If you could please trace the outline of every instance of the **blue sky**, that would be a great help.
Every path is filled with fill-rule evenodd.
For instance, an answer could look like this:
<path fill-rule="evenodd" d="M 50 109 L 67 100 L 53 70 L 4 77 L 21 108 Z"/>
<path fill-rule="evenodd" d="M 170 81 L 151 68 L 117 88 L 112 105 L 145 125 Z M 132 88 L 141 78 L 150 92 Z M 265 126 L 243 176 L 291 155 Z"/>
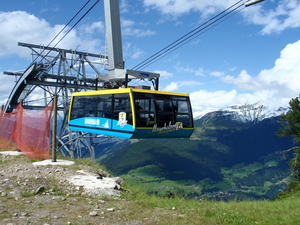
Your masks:
<path fill-rule="evenodd" d="M 236 104 L 248 104 L 260 102 L 273 108 L 287 106 L 290 99 L 299 96 L 300 84 L 300 0 L 267 0 L 246 8 L 157 61 L 142 70 L 161 73 L 160 90 L 179 92 L 190 94 L 193 107 L 196 111 L 222 108 Z M 237 0 L 138 0 L 134 1 L 120 0 L 123 52 L 126 68 L 130 69 L 214 16 L 239 1 Z M 1 2 L 0 15 L 0 105 L 4 104 L 14 84 L 14 78 L 3 75 L 3 71 L 15 71 L 26 69 L 30 63 L 30 49 L 18 46 L 18 42 L 47 45 L 88 0 L 62 0 L 12 0 Z M 103 0 L 101 0 L 58 46 L 62 48 L 105 54 L 105 33 Z M 89 7 L 97 0 L 90 0 Z"/>

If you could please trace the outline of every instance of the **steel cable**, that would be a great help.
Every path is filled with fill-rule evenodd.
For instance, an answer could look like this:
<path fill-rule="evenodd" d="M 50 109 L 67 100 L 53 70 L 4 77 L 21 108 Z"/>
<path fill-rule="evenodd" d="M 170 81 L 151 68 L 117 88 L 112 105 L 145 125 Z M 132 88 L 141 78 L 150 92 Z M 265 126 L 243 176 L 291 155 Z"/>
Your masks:
<path fill-rule="evenodd" d="M 196 37 L 206 32 L 207 30 L 211 29 L 210 26 L 214 25 L 213 27 L 220 23 L 220 20 L 224 21 L 230 17 L 229 15 L 237 10 L 241 7 L 244 6 L 244 3 L 237 5 L 241 2 L 243 2 L 243 0 L 241 0 L 226 9 L 212 18 L 207 21 L 194 29 L 175 41 L 170 44 L 156 53 L 146 59 L 131 69 L 136 70 L 140 70 L 151 64 L 161 58 L 172 52 L 190 41 L 195 38 L 194 36 L 197 35 Z M 227 17 L 228 15 L 228 18 L 224 18 Z"/>

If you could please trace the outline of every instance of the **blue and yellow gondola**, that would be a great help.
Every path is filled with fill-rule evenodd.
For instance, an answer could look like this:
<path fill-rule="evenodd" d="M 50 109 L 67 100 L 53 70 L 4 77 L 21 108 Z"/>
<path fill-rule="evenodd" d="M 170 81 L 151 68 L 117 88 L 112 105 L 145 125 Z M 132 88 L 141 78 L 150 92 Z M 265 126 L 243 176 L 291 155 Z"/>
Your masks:
<path fill-rule="evenodd" d="M 149 90 L 133 88 L 124 88 L 122 89 L 113 89 L 72 93 L 68 121 L 69 127 L 71 130 L 117 137 L 137 139 L 152 138 L 186 138 L 190 137 L 194 130 L 193 123 L 192 110 L 188 94 Z"/>

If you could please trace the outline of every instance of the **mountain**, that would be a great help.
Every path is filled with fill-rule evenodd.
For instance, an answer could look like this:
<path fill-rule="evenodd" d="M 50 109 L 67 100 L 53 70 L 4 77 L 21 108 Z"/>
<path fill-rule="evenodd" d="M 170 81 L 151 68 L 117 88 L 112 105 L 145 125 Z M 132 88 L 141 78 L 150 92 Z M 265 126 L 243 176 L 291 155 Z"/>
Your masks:
<path fill-rule="evenodd" d="M 263 120 L 267 118 L 276 117 L 280 116 L 282 114 L 287 112 L 288 108 L 281 107 L 275 110 L 263 105 L 260 103 L 256 103 L 254 104 L 235 105 L 219 110 L 215 110 L 211 112 L 206 112 L 202 114 L 201 112 L 197 112 L 194 114 L 199 115 L 194 119 L 196 120 L 200 119 L 204 116 L 209 119 L 210 117 L 214 118 L 215 117 L 219 117 L 222 119 L 228 119 L 240 122 L 242 123 L 253 122 L 255 123 Z"/>
<path fill-rule="evenodd" d="M 280 138 L 275 135 L 281 125 L 277 116 L 286 110 L 282 109 L 273 112 L 262 106 L 257 104 L 252 105 L 234 106 L 226 109 L 208 113 L 195 121 L 195 131 L 190 139 L 128 140 L 108 147 L 106 153 L 98 160 L 116 175 L 123 177 L 125 181 L 138 184 L 141 188 L 150 193 L 154 193 L 158 195 L 167 196 L 178 194 L 190 197 L 224 199 L 256 199 L 262 198 L 269 199 L 278 195 L 285 187 L 289 178 L 290 170 L 288 164 L 289 157 L 279 153 L 293 146 L 292 138 Z"/>

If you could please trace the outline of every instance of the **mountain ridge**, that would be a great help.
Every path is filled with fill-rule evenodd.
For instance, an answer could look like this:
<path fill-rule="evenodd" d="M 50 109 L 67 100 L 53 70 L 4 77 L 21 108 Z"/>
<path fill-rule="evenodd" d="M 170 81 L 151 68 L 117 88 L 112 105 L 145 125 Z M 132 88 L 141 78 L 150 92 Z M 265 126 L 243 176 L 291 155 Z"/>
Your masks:
<path fill-rule="evenodd" d="M 287 112 L 289 108 L 280 107 L 277 109 L 271 109 L 268 107 L 258 102 L 253 104 L 233 105 L 222 109 L 212 110 L 208 112 L 193 112 L 198 116 L 195 116 L 194 120 L 198 120 L 202 118 L 202 117 L 206 117 L 206 120 L 209 120 L 209 118 L 214 118 L 218 117 L 221 119 L 228 119 L 239 122 L 244 123 L 253 122 L 251 123 L 256 123 L 268 118 L 281 116 L 280 115 Z"/>

